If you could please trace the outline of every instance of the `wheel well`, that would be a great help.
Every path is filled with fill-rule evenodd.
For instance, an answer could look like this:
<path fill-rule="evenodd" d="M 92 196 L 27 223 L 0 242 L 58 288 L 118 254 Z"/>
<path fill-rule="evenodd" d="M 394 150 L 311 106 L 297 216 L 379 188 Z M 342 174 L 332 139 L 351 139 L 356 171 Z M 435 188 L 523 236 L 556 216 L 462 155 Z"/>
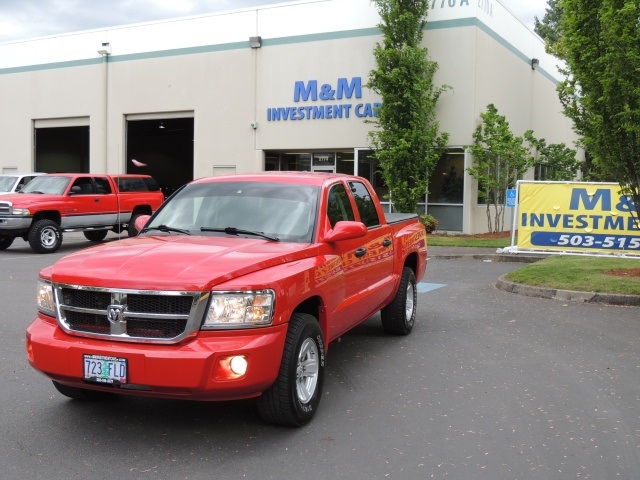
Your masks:
<path fill-rule="evenodd" d="M 61 221 L 61 216 L 59 212 L 55 211 L 40 211 L 35 214 L 32 221 L 34 223 L 37 221 L 44 219 L 48 219 L 54 221 L 60 225 Z"/>
<path fill-rule="evenodd" d="M 295 308 L 292 313 L 305 313 L 314 317 L 319 323 L 325 337 L 326 338 L 328 333 L 326 317 L 322 300 L 318 295 L 305 300 L 297 306 Z"/>
<path fill-rule="evenodd" d="M 150 215 L 152 214 L 152 210 L 150 206 L 148 205 L 139 205 L 135 207 L 134 208 L 131 215 Z"/>
<path fill-rule="evenodd" d="M 404 263 L 404 267 L 408 267 L 412 269 L 414 273 L 415 274 L 416 274 L 418 266 L 418 254 L 415 252 L 407 256 Z"/>

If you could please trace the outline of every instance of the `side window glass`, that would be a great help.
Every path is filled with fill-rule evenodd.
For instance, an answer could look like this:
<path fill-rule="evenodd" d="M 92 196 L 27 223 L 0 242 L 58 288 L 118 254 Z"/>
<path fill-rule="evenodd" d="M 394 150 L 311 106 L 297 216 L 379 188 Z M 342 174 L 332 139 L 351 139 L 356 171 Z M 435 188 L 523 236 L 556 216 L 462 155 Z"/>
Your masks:
<path fill-rule="evenodd" d="M 368 228 L 380 225 L 380 223 L 375 205 L 369 192 L 364 184 L 360 182 L 349 182 L 349 185 L 362 221 Z"/>
<path fill-rule="evenodd" d="M 75 180 L 71 188 L 70 192 L 73 194 L 78 194 L 82 195 L 91 194 L 95 194 L 94 186 L 91 177 L 80 177 Z"/>
<path fill-rule="evenodd" d="M 112 193 L 111 191 L 111 187 L 107 178 L 103 177 L 98 177 L 93 180 L 95 180 L 96 188 L 98 194 L 107 194 Z"/>
<path fill-rule="evenodd" d="M 336 184 L 331 187 L 328 198 L 327 214 L 331 224 L 332 229 L 338 221 L 353 221 L 355 218 L 354 214 L 347 192 L 342 184 Z"/>

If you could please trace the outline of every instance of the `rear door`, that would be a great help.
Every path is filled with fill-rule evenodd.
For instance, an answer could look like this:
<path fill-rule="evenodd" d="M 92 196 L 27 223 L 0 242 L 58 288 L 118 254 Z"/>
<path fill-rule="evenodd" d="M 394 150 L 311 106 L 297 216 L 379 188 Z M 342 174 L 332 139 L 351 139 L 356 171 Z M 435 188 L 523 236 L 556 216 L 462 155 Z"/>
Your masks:
<path fill-rule="evenodd" d="M 392 292 L 394 284 L 393 273 L 394 247 L 391 229 L 379 215 L 372 196 L 365 184 L 358 181 L 349 181 L 348 185 L 355 205 L 357 218 L 367 227 L 367 235 L 361 241 L 361 246 L 355 251 L 358 261 L 353 267 L 353 272 L 351 280 L 355 291 L 367 308 L 377 309 L 380 305 Z"/>
<path fill-rule="evenodd" d="M 371 314 L 375 313 L 392 292 L 393 286 L 393 246 L 390 227 L 382 224 L 368 189 L 363 183 L 355 181 L 347 183 L 347 189 L 341 182 L 330 187 L 327 204 L 327 213 L 332 229 L 338 221 L 354 220 L 363 222 L 368 229 L 365 237 L 333 243 L 334 251 L 340 258 L 344 280 L 344 295 L 333 316 L 334 320 L 330 327 L 330 338 L 334 338 Z"/>

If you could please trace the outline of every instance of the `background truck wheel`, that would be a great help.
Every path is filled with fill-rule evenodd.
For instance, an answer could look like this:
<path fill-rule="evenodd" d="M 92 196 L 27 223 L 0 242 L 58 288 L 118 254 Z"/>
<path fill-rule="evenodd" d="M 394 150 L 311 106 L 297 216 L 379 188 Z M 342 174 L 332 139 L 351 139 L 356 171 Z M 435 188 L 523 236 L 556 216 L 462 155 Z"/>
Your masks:
<path fill-rule="evenodd" d="M 14 238 L 15 237 L 0 237 L 0 250 L 4 250 L 8 248 L 12 245 Z"/>
<path fill-rule="evenodd" d="M 291 317 L 278 377 L 276 381 L 258 400 L 258 406 L 260 414 L 264 421 L 275 424 L 294 427 L 302 426 L 313 417 L 318 407 L 323 387 L 325 364 L 324 337 L 318 323 L 315 318 L 307 314 L 296 313 Z"/>
<path fill-rule="evenodd" d="M 52 253 L 58 250 L 62 242 L 62 232 L 59 226 L 55 221 L 47 219 L 43 219 L 35 222 L 29 231 L 28 236 L 28 240 L 31 247 L 36 253 Z"/>
<path fill-rule="evenodd" d="M 389 305 L 382 309 L 381 314 L 383 328 L 386 333 L 398 335 L 406 335 L 410 333 L 415 322 L 417 302 L 417 289 L 415 276 L 413 272 L 410 268 L 406 267 L 403 270 L 402 275 L 398 289 L 394 298 Z"/>
<path fill-rule="evenodd" d="M 63 395 L 76 400 L 83 401 L 97 401 L 102 400 L 109 397 L 111 394 L 107 392 L 85 389 L 79 389 L 81 388 L 67 386 L 53 380 L 54 387 Z"/>
<path fill-rule="evenodd" d="M 103 240 L 107 237 L 108 231 L 106 230 L 90 230 L 92 231 L 87 231 L 83 232 L 86 239 L 93 242 L 99 242 Z"/>
<path fill-rule="evenodd" d="M 136 219 L 141 215 L 139 214 L 133 214 L 130 219 L 127 229 L 128 235 L 130 237 L 135 237 L 138 233 L 138 232 L 135 228 L 135 223 Z"/>

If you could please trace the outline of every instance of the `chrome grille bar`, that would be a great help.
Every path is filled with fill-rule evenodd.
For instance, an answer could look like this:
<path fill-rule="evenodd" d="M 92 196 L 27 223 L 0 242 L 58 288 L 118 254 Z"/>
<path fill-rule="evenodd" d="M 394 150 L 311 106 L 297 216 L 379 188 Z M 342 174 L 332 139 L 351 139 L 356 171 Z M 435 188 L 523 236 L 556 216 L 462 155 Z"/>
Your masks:
<path fill-rule="evenodd" d="M 55 297 L 58 323 L 63 330 L 72 335 L 121 341 L 144 343 L 176 343 L 193 334 L 199 330 L 207 305 L 208 295 L 199 292 L 131 290 L 80 286 L 53 283 Z"/>

